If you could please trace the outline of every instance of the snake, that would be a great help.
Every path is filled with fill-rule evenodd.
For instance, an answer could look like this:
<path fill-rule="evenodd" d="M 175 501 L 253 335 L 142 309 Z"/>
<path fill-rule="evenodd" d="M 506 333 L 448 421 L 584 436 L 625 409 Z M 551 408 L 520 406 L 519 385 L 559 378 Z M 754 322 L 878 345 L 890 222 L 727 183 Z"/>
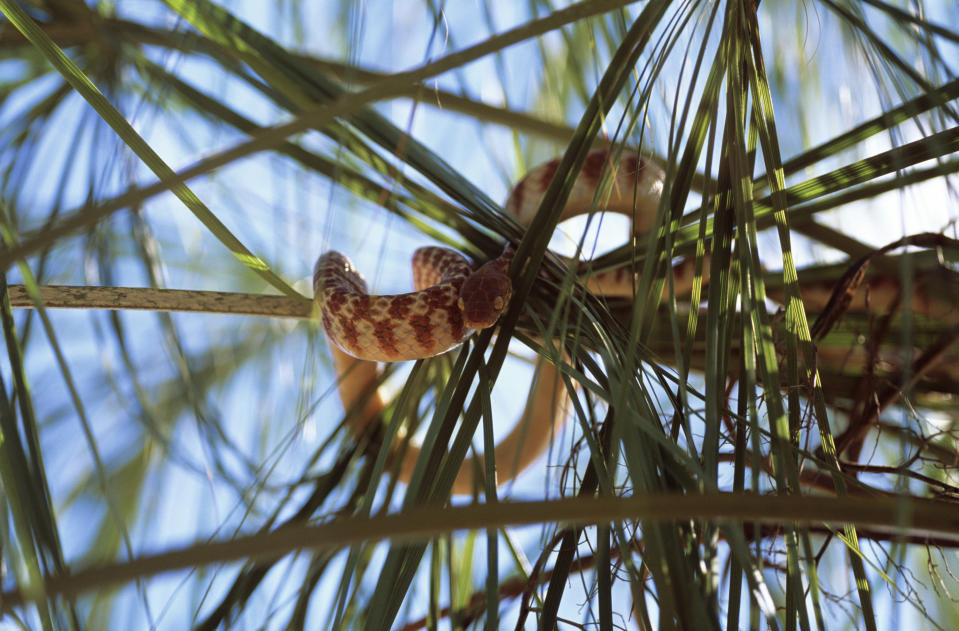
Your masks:
<path fill-rule="evenodd" d="M 386 407 L 375 385 L 380 382 L 379 362 L 395 362 L 433 357 L 460 345 L 471 333 L 493 326 L 509 305 L 512 289 L 508 272 L 514 251 L 509 245 L 500 256 L 477 267 L 457 251 L 429 245 L 416 250 L 412 258 L 414 292 L 394 295 L 371 295 L 364 280 L 346 256 L 333 250 L 320 255 L 314 268 L 314 299 L 322 327 L 330 343 L 340 399 L 348 413 L 347 427 L 357 437 L 361 437 Z M 642 234 L 654 226 L 663 186 L 664 171 L 636 153 L 607 150 L 590 151 L 576 177 L 559 221 L 599 209 L 629 216 L 634 234 Z M 568 395 L 552 363 L 542 362 L 520 423 L 494 447 L 498 486 L 516 477 L 546 450 L 567 416 Z M 511 190 L 503 210 L 524 227 L 534 219 L 547 189 L 561 162 L 555 159 L 531 168 Z M 633 296 L 639 276 L 628 266 L 590 276 L 586 288 L 606 296 Z M 482 455 L 465 459 L 452 488 L 454 494 L 469 494 L 480 486 L 475 473 L 483 471 Z M 408 443 L 392 466 L 399 481 L 409 482 L 421 448 Z M 690 265 L 673 268 L 677 294 L 692 284 Z"/>

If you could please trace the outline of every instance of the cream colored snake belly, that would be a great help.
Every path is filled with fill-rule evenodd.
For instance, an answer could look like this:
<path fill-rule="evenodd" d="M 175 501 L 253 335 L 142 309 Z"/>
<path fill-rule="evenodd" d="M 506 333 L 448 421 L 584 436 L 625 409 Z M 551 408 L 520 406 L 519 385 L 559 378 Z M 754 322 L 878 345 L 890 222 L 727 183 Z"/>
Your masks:
<path fill-rule="evenodd" d="M 436 247 L 419 248 L 413 258 L 414 292 L 396 295 L 369 295 L 365 282 L 346 257 L 332 250 L 319 257 L 314 270 L 314 291 L 322 326 L 331 343 L 340 396 L 346 410 L 351 411 L 349 429 L 359 437 L 386 406 L 375 389 L 378 382 L 378 361 L 392 362 L 435 356 L 456 346 L 475 330 L 493 326 L 509 302 L 511 287 L 507 273 L 513 249 L 476 269 L 456 251 Z M 662 188 L 663 172 L 634 154 L 621 155 L 614 163 L 610 151 L 591 152 L 576 180 L 560 221 L 597 208 L 630 216 L 634 233 L 646 232 L 654 222 Z M 515 477 L 544 451 L 566 418 L 567 394 L 552 365 L 543 362 L 523 417 L 525 425 L 520 423 L 495 448 L 499 485 Z M 504 209 L 523 225 L 530 224 L 559 163 L 557 159 L 533 168 L 513 189 Z M 636 278 L 630 270 L 615 270 L 591 278 L 587 286 L 606 295 L 633 295 Z M 473 471 L 483 471 L 481 461 L 466 460 L 459 473 L 452 492 L 471 493 L 477 485 Z M 408 481 L 420 452 L 410 444 L 394 467 L 400 480 Z M 609 196 L 596 200 L 597 189 L 609 177 Z"/>

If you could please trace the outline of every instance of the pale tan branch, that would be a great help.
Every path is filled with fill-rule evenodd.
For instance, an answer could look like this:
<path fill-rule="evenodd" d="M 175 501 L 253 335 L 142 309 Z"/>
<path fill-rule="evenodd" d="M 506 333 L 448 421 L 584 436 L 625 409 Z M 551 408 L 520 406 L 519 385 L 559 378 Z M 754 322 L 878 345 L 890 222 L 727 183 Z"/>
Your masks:
<path fill-rule="evenodd" d="M 173 312 L 190 312 L 285 317 L 306 319 L 312 317 L 312 302 L 306 299 L 274 295 L 206 291 L 119 287 L 71 286 L 40 286 L 39 291 L 40 303 L 47 308 L 130 310 L 139 310 Z M 12 308 L 34 308 L 38 306 L 23 285 L 10 285 L 8 291 Z"/>

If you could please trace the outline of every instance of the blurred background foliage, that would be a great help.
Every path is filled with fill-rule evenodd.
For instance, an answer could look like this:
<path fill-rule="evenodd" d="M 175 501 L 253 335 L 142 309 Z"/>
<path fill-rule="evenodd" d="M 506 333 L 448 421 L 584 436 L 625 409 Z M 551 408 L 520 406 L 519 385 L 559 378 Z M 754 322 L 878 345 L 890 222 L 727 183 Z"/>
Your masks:
<path fill-rule="evenodd" d="M 959 145 L 959 5 L 917 0 L 771 0 L 524 3 L 145 0 L 0 0 L 0 210 L 5 358 L 0 365 L 0 624 L 10 628 L 798 628 L 957 629 L 957 376 L 956 179 Z M 327 344 L 310 319 L 310 271 L 317 254 L 333 247 L 350 255 L 379 292 L 406 291 L 410 253 L 425 242 L 449 245 L 480 261 L 496 255 L 508 238 L 531 263 L 517 279 L 523 288 L 492 347 L 489 333 L 442 358 L 388 370 L 385 424 L 360 440 L 345 429 Z M 589 149 L 629 147 L 664 167 L 667 175 L 656 230 L 634 239 L 613 217 L 574 224 L 558 237 L 550 202 L 527 233 L 501 215 L 500 201 L 532 165 L 563 155 L 556 182 L 568 183 Z M 577 406 L 547 455 L 514 483 L 451 501 L 475 512 L 449 510 L 449 483 L 467 448 L 509 428 L 529 393 L 530 357 L 558 361 Z M 634 300 L 598 300 L 583 293 L 545 248 L 589 260 L 595 270 L 630 264 L 645 273 Z M 384 434 L 420 421 L 436 445 L 423 456 L 432 473 L 408 486 L 381 474 Z M 661 292 L 670 258 L 694 260 L 712 281 L 691 297 Z M 142 288 L 125 294 L 109 289 L 106 305 L 47 289 L 59 286 Z M 233 314 L 192 294 L 163 294 L 160 288 L 237 293 Z M 392 543 L 381 539 L 398 531 L 420 535 Z M 363 542 L 353 523 L 380 533 Z"/>

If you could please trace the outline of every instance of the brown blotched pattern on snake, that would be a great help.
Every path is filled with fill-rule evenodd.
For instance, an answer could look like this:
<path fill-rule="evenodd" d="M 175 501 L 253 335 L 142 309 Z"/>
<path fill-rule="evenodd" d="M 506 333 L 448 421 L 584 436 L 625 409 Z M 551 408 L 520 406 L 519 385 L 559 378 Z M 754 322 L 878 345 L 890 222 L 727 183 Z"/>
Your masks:
<path fill-rule="evenodd" d="M 391 296 L 368 295 L 365 282 L 346 257 L 337 252 L 326 252 L 317 262 L 314 272 L 314 291 L 324 329 L 330 340 L 340 348 L 353 356 L 374 361 L 399 361 L 433 356 L 461 343 L 470 331 L 464 325 L 462 315 L 457 305 L 462 284 L 472 272 L 472 266 L 460 254 L 441 248 L 429 247 L 419 249 L 413 257 L 417 291 Z"/>
<path fill-rule="evenodd" d="M 324 330 L 337 347 L 358 358 L 374 361 L 397 361 L 423 358 L 439 354 L 461 343 L 472 330 L 492 326 L 508 305 L 511 289 L 507 273 L 513 249 L 474 271 L 473 266 L 457 252 L 443 248 L 425 247 L 416 251 L 412 261 L 415 291 L 407 294 L 377 296 L 368 294 L 365 282 L 346 257 L 336 252 L 329 252 L 320 257 L 314 270 L 314 290 Z M 611 151 L 591 152 L 575 182 L 560 220 L 600 208 L 632 217 L 634 232 L 643 233 L 653 225 L 662 189 L 662 171 L 633 154 L 624 154 L 614 163 Z M 532 169 L 512 191 L 505 207 L 521 224 L 529 225 L 560 162 L 554 160 Z M 590 277 L 589 288 L 606 295 L 632 295 L 636 279 L 628 269 L 619 269 Z"/>

